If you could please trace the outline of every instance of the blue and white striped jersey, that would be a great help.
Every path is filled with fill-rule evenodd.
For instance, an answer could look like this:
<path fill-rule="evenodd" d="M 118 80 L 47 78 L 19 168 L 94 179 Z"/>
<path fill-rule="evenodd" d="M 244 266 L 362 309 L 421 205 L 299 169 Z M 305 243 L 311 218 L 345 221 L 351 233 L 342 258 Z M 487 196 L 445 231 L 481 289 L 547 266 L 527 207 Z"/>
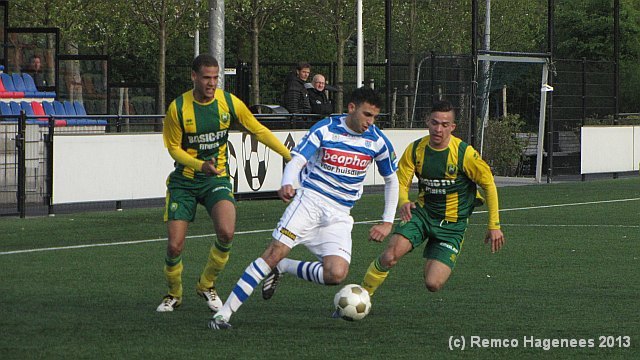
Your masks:
<path fill-rule="evenodd" d="M 310 189 L 325 196 L 343 206 L 351 208 L 362 195 L 364 182 L 367 170 L 375 159 L 379 173 L 384 177 L 393 174 L 397 169 L 397 158 L 391 143 L 378 127 L 372 125 L 364 133 L 359 134 L 348 128 L 345 121 L 347 115 L 340 115 L 323 119 L 314 125 L 303 138 L 299 144 L 291 151 L 292 155 L 301 155 L 307 160 L 307 164 L 300 174 L 300 183 L 303 188 Z"/>

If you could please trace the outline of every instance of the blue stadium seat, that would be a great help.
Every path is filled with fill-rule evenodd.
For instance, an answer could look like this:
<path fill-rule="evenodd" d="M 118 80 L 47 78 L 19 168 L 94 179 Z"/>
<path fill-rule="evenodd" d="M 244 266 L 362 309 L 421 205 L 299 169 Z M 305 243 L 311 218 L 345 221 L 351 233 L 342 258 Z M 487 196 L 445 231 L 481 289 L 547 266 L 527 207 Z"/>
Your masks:
<path fill-rule="evenodd" d="M 58 101 L 53 101 L 53 106 L 55 113 L 55 115 L 67 115 L 67 114 L 64 107 L 62 103 Z"/>
<path fill-rule="evenodd" d="M 41 104 L 46 115 L 57 115 L 54 108 L 53 102 L 45 101 L 44 100 Z M 55 118 L 54 122 L 56 127 L 62 127 L 67 125 L 67 121 L 64 119 Z"/>
<path fill-rule="evenodd" d="M 67 119 L 67 125 L 73 126 L 74 125 L 78 126 L 89 125 L 95 125 L 96 122 L 85 118 L 71 118 Z M 64 101 L 63 104 L 64 110 L 66 115 L 73 115 L 71 116 L 79 115 L 83 115 L 81 114 L 77 114 L 74 105 L 69 101 Z"/>
<path fill-rule="evenodd" d="M 24 110 L 27 116 L 34 116 L 35 114 L 32 107 L 30 102 L 25 101 L 21 101 L 20 104 L 21 109 Z"/>
<path fill-rule="evenodd" d="M 0 111 L 2 111 L 3 115 L 20 115 L 20 112 L 23 110 L 20 104 L 14 101 L 10 101 L 8 105 L 9 105 L 9 113 L 6 113 L 7 109 L 1 110 L 0 108 Z M 35 124 L 37 120 L 33 119 L 27 119 L 27 124 Z M 18 118 L 17 117 L 9 120 L 14 120 L 15 118 L 16 122 Z M 31 113 L 33 116 L 33 111 L 31 108 Z M 25 112 L 28 116 L 29 115 L 26 110 Z M 5 104 L 7 103 L 2 103 Z"/>
<path fill-rule="evenodd" d="M 3 73 L 0 76 L 1 79 L 6 91 L 14 93 L 16 99 L 17 98 L 21 98 L 25 96 L 24 92 L 20 92 L 15 88 L 12 77 L 9 74 Z"/>
<path fill-rule="evenodd" d="M 0 113 L 4 116 L 11 115 L 13 115 L 9 103 L 5 102 L 0 102 Z M 3 117 L 1 121 L 10 122 L 17 122 L 17 118 L 13 117 Z"/>
<path fill-rule="evenodd" d="M 84 106 L 80 101 L 77 100 L 73 102 L 73 105 L 75 109 L 77 115 L 88 115 Z"/>
<path fill-rule="evenodd" d="M 27 116 L 35 116 L 35 113 L 30 102 L 25 101 L 21 101 L 19 105 L 20 105 L 21 109 L 24 111 Z M 47 126 L 47 122 L 37 121 L 40 119 L 34 118 L 27 118 L 27 124 L 37 124 L 41 126 Z"/>
<path fill-rule="evenodd" d="M 0 98 L 14 98 L 19 97 L 15 94 L 17 93 L 7 91 L 6 88 L 5 88 L 1 78 L 0 79 Z"/>
<path fill-rule="evenodd" d="M 55 92 L 44 92 L 38 91 L 33 78 L 30 74 L 26 73 L 23 73 L 22 75 L 24 82 L 25 87 L 27 91 L 35 94 L 34 97 L 43 98 L 55 98 L 56 95 Z"/>
<path fill-rule="evenodd" d="M 20 105 L 20 104 L 15 101 L 10 101 L 10 108 L 13 115 L 19 115 L 22 109 Z"/>
<path fill-rule="evenodd" d="M 48 101 L 43 101 L 42 104 L 44 111 L 46 115 L 56 115 L 56 113 L 54 109 L 53 103 Z"/>
<path fill-rule="evenodd" d="M 19 73 L 13 73 L 11 75 L 15 89 L 19 92 L 23 92 L 25 97 L 30 97 L 28 98 L 36 97 L 36 93 L 35 92 L 27 91 L 22 75 Z"/>
<path fill-rule="evenodd" d="M 63 104 L 65 113 L 67 115 L 77 115 L 76 111 L 73 105 L 70 101 L 65 101 L 61 104 Z"/>
<path fill-rule="evenodd" d="M 77 100 L 73 102 L 73 106 L 77 115 L 88 115 L 82 103 Z M 84 118 L 85 119 L 81 119 L 87 121 L 87 125 L 106 125 L 106 120 L 99 120 L 87 118 Z M 104 121 L 104 124 L 99 123 Z"/>

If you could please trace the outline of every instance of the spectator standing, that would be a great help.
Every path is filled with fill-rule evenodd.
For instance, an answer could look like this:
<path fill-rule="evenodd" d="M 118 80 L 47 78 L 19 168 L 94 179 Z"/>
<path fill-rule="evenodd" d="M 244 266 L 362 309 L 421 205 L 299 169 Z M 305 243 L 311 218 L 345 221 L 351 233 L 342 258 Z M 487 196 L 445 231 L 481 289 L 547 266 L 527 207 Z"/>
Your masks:
<path fill-rule="evenodd" d="M 302 62 L 297 65 L 295 73 L 292 73 L 287 77 L 283 101 L 283 105 L 290 113 L 301 114 L 306 114 L 311 113 L 311 107 L 309 101 L 309 96 L 305 84 L 310 74 L 310 64 L 308 63 Z"/>
<path fill-rule="evenodd" d="M 312 88 L 308 89 L 309 100 L 311 108 L 311 113 L 315 114 L 330 115 L 333 111 L 333 105 L 327 96 L 325 87 L 326 85 L 325 77 L 321 74 L 317 74 L 313 77 L 312 84 Z"/>

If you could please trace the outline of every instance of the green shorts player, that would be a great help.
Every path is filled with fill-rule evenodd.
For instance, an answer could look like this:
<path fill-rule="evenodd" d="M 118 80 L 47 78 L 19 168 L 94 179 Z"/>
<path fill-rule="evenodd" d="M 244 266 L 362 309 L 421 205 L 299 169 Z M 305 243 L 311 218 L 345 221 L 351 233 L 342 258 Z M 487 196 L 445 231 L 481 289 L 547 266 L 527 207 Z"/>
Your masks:
<path fill-rule="evenodd" d="M 424 267 L 424 282 L 427 289 L 433 292 L 440 290 L 448 280 L 461 250 L 469 218 L 474 208 L 478 185 L 484 190 L 489 214 L 488 229 L 484 242 L 491 242 L 491 251 L 496 253 L 504 244 L 505 240 L 500 227 L 498 209 L 498 195 L 491 170 L 475 149 L 450 133 L 455 129 L 455 113 L 451 103 L 447 101 L 440 101 L 435 103 L 427 120 L 429 135 L 418 139 L 408 146 L 399 162 L 398 178 L 400 186 L 399 203 L 401 223 L 397 226 L 387 247 L 382 254 L 371 263 L 363 280 L 362 285 L 372 296 L 386 278 L 390 270 L 404 255 L 426 242 L 423 255 L 426 260 Z M 415 203 L 409 200 L 409 190 L 414 174 L 418 177 L 419 196 Z"/>
<path fill-rule="evenodd" d="M 189 223 L 195 219 L 197 204 L 203 204 L 214 223 L 216 239 L 210 250 L 207 263 L 196 285 L 196 292 L 204 298 L 212 311 L 217 311 L 222 305 L 215 288 L 217 277 L 227 263 L 235 230 L 236 214 L 234 197 L 229 175 L 228 154 L 228 132 L 233 123 L 237 123 L 255 135 L 257 139 L 279 154 L 287 161 L 291 159 L 288 149 L 265 127 L 258 122 L 244 103 L 232 94 L 217 88 L 219 69 L 218 61 L 210 55 L 202 54 L 193 59 L 191 76 L 194 88 L 175 99 L 169 106 L 163 125 L 164 143 L 175 162 L 175 169 L 167 178 L 167 193 L 164 219 L 168 226 L 168 242 L 164 270 L 169 291 L 157 308 L 158 313 L 172 311 L 181 305 L 183 296 L 182 277 L 183 266 L 182 253 Z"/>

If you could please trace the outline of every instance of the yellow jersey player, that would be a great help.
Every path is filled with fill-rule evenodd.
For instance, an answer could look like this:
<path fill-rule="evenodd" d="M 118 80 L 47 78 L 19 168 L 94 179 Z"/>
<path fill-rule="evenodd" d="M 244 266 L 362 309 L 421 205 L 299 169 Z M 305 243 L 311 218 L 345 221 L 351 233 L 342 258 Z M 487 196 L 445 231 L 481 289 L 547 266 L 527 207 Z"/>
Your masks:
<path fill-rule="evenodd" d="M 399 162 L 398 176 L 399 184 L 399 206 L 401 223 L 397 225 L 389 244 L 382 254 L 371 263 L 363 280 L 362 285 L 372 296 L 386 278 L 390 270 L 404 255 L 426 242 L 423 255 L 425 259 L 424 272 L 424 282 L 427 289 L 432 292 L 440 290 L 449 279 L 461 249 L 469 217 L 472 213 L 478 185 L 484 190 L 489 213 L 488 228 L 484 242 L 491 242 L 491 251 L 496 252 L 504 245 L 505 239 L 500 228 L 498 208 L 498 194 L 490 168 L 474 148 L 451 134 L 455 127 L 455 113 L 451 103 L 446 100 L 435 103 L 427 120 L 429 135 L 419 139 L 408 146 Z M 418 177 L 419 196 L 415 203 L 409 200 L 409 190 L 414 174 Z"/>
<path fill-rule="evenodd" d="M 213 222 L 216 238 L 210 249 L 207 263 L 196 285 L 196 292 L 206 300 L 208 307 L 216 312 L 222 305 L 215 288 L 217 277 L 227 263 L 235 230 L 236 214 L 235 201 L 229 175 L 229 164 L 228 133 L 233 123 L 237 123 L 255 135 L 257 139 L 289 161 L 291 157 L 287 148 L 265 127 L 258 122 L 244 103 L 232 94 L 217 88 L 220 68 L 217 60 L 212 56 L 204 54 L 193 59 L 191 77 L 194 87 L 177 98 L 170 104 L 163 125 L 164 144 L 175 161 L 175 169 L 167 178 L 167 191 L 164 218 L 168 227 L 168 242 L 164 270 L 169 291 L 157 308 L 158 313 L 172 311 L 181 305 L 183 296 L 182 277 L 183 266 L 182 253 L 189 223 L 195 219 L 197 205 L 201 203 L 205 207 Z"/>

